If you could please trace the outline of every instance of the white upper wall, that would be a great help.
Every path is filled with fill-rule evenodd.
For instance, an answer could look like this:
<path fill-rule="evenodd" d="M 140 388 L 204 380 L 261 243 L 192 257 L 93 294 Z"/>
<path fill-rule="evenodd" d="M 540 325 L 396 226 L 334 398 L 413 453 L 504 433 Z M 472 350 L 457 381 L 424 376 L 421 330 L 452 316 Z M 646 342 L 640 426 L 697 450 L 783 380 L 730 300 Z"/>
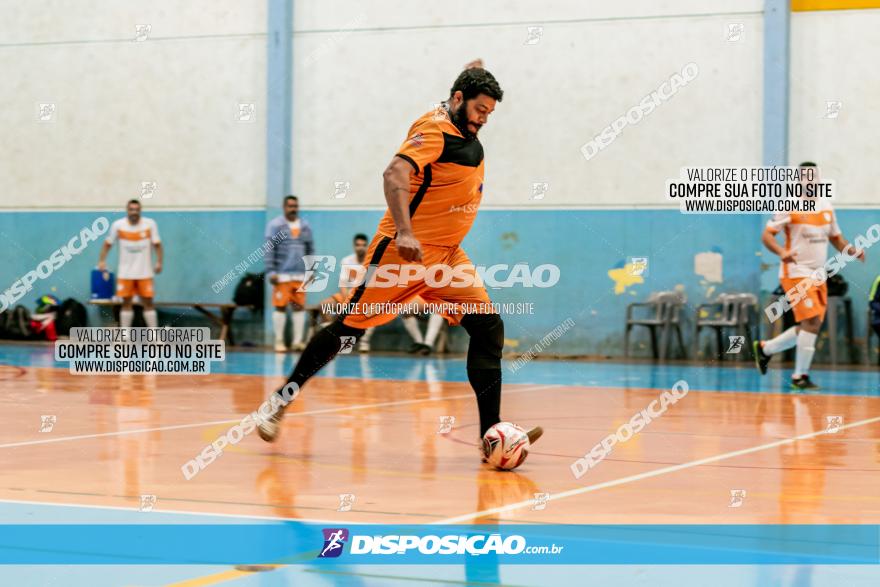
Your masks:
<path fill-rule="evenodd" d="M 762 1 L 683 0 L 611 2 L 595 0 L 448 2 L 442 6 L 396 0 L 359 3 L 352 0 L 295 0 L 293 142 L 294 189 L 312 206 L 382 206 L 381 172 L 403 139 L 409 123 L 443 97 L 464 63 L 481 56 L 507 93 L 482 135 L 487 155 L 486 206 L 603 206 L 667 205 L 661 196 L 664 181 L 684 165 L 761 163 Z M 0 129 L 5 139 L 0 158 L 0 208 L 117 206 L 139 193 L 142 181 L 157 181 L 158 190 L 149 207 L 262 206 L 265 199 L 266 2 L 226 0 L 196 3 L 96 0 L 29 3 L 0 0 L 0 70 L 5 74 L 0 90 Z M 815 159 L 838 184 L 845 205 L 873 204 L 876 121 L 869 101 L 880 93 L 880 79 L 872 72 L 880 54 L 880 10 L 796 13 L 792 17 L 791 162 Z M 689 61 L 699 64 L 700 76 L 588 162 L 578 149 Z M 238 103 L 255 103 L 255 123 L 236 122 Z M 55 103 L 54 122 L 37 122 L 39 103 Z M 542 201 L 529 200 L 532 183 L 549 182 L 549 191 Z M 727 41 L 727 27 L 735 22 L 745 25 L 740 42 Z M 525 44 L 528 25 L 544 27 L 539 44 Z M 132 42 L 138 23 L 152 26 L 146 42 Z M 352 183 L 345 199 L 332 198 L 336 181 Z M 827 101 L 843 102 L 838 118 L 825 118 Z"/>
<path fill-rule="evenodd" d="M 142 181 L 156 181 L 159 189 L 148 204 L 151 208 L 199 206 L 260 206 L 265 200 L 265 150 L 266 21 L 265 2 L 213 1 L 194 5 L 167 0 L 118 2 L 113 0 L 63 1 L 33 3 L 4 0 L 0 25 L 0 69 L 5 77 L 0 89 L 0 125 L 5 141 L 0 158 L 0 208 L 121 206 L 127 199 L 140 196 Z M 256 103 L 256 123 L 236 122 L 238 103 Z M 55 103 L 54 122 L 37 122 L 38 103 Z M 138 23 L 152 26 L 146 41 L 133 42 Z"/>
<path fill-rule="evenodd" d="M 441 4 L 428 4 L 403 0 L 376 0 L 365 6 L 354 0 L 294 0 L 294 29 L 298 32 L 338 29 L 360 14 L 366 15 L 369 28 L 452 26 L 506 23 L 537 24 L 580 19 L 608 19 L 728 14 L 759 12 L 763 10 L 763 0 L 739 0 L 735 3 L 728 0 L 628 0 L 624 3 L 607 0 L 545 0 L 541 2 L 530 2 L 526 0 L 484 0 L 480 2 L 469 0 L 450 0 Z"/>
<path fill-rule="evenodd" d="M 880 150 L 877 139 L 880 134 L 880 119 L 875 101 L 880 97 L 880 77 L 877 72 L 880 61 L 880 10 L 853 10 L 849 11 L 800 12 L 792 14 L 791 31 L 791 81 L 789 151 L 790 163 L 794 165 L 805 160 L 816 161 L 824 177 L 837 181 L 838 198 L 834 200 L 837 206 L 852 207 L 877 206 L 880 201 L 876 171 Z M 828 102 L 840 102 L 839 110 L 833 104 L 830 116 Z"/>
<path fill-rule="evenodd" d="M 399 1 L 363 4 L 348 0 L 294 3 L 293 162 L 294 189 L 310 206 L 383 206 L 381 172 L 404 139 L 410 122 L 447 96 L 449 88 L 465 63 L 480 56 L 505 89 L 505 97 L 480 135 L 486 151 L 485 206 L 537 205 L 550 206 L 665 206 L 664 183 L 686 165 L 759 165 L 761 160 L 762 2 L 742 2 L 732 13 L 729 2 L 584 2 L 573 0 L 550 2 L 452 2 L 425 10 L 425 4 Z M 639 123 L 628 127 L 612 144 L 588 162 L 579 151 L 583 145 L 691 61 L 699 65 L 699 76 Z M 549 193 L 540 203 L 529 200 L 533 182 L 549 182 Z M 540 43 L 526 45 L 527 25 L 544 26 Z M 729 23 L 745 26 L 740 42 L 727 41 Z M 350 191 L 344 199 L 333 198 L 335 181 L 350 182 Z"/>

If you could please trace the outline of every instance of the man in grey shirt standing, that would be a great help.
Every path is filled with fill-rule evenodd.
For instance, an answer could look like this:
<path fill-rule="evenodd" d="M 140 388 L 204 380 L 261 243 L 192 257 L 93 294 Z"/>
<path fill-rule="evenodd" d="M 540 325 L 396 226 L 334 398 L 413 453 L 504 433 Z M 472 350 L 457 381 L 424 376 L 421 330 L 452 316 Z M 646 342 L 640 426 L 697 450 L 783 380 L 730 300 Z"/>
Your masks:
<path fill-rule="evenodd" d="M 287 317 L 287 306 L 291 307 L 292 313 L 293 331 L 292 350 L 301 351 L 305 347 L 304 338 L 306 319 L 306 295 L 302 288 L 306 270 L 302 257 L 314 254 L 314 245 L 311 227 L 307 221 L 298 216 L 298 197 L 289 194 L 283 201 L 283 215 L 276 217 L 268 223 L 265 235 L 266 241 L 278 243 L 269 249 L 265 259 L 267 277 L 272 286 L 274 344 L 275 352 L 287 352 L 284 335 Z"/>

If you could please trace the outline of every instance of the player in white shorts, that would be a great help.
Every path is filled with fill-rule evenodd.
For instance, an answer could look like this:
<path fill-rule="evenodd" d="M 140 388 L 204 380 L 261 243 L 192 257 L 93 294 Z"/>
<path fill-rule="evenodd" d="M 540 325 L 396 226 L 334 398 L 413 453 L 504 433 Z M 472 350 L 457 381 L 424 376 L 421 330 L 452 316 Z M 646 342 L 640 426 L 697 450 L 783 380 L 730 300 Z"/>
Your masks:
<path fill-rule="evenodd" d="M 824 319 L 827 306 L 827 286 L 823 280 L 819 285 L 810 279 L 816 271 L 824 266 L 828 257 L 828 244 L 864 262 L 865 253 L 851 245 L 843 236 L 830 202 L 825 198 L 820 197 L 806 198 L 815 202 L 815 211 L 807 213 L 796 212 L 775 214 L 768 223 L 762 236 L 762 242 L 770 251 L 781 257 L 779 277 L 782 288 L 788 297 L 796 324 L 772 340 L 753 342 L 755 360 L 761 374 L 765 374 L 771 356 L 796 346 L 796 360 L 791 382 L 791 390 L 815 389 L 819 388 L 809 378 L 809 371 L 815 350 L 815 344 Z M 784 233 L 785 243 L 782 247 L 775 238 L 780 232 Z M 806 162 L 800 165 L 801 169 L 816 167 L 814 163 Z M 815 169 L 813 182 L 818 183 L 818 169 Z"/>
<path fill-rule="evenodd" d="M 141 216 L 141 204 L 137 199 L 131 199 L 126 206 L 127 217 L 114 222 L 100 253 L 98 268 L 102 271 L 106 270 L 106 257 L 116 240 L 120 243 L 116 294 L 123 299 L 120 314 L 120 327 L 130 327 L 133 320 L 132 300 L 134 295 L 138 295 L 143 305 L 144 319 L 148 327 L 158 327 L 157 315 L 153 304 L 154 294 L 153 276 L 162 270 L 163 250 L 156 223 L 152 219 Z M 152 251 L 156 250 L 156 261 L 153 265 Z"/>

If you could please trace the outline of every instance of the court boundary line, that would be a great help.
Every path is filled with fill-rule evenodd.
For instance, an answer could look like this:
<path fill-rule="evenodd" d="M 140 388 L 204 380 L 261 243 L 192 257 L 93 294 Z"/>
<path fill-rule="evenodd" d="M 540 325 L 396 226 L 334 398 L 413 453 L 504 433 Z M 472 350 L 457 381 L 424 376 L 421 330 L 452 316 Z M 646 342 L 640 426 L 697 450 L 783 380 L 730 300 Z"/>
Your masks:
<path fill-rule="evenodd" d="M 125 430 L 103 433 L 69 436 L 0 444 L 0 449 L 40 445 L 77 440 L 120 436 L 152 432 L 206 427 L 224 424 L 240 423 L 247 414 L 242 414 L 240 418 L 205 422 L 174 425 L 132 430 Z M 473 392 L 469 393 L 443 397 L 433 397 L 366 404 L 358 404 L 333 408 L 328 408 L 285 414 L 285 419 L 290 418 L 322 414 L 364 410 L 365 409 L 408 405 L 416 403 L 464 399 L 473 397 Z M 545 385 L 527 385 L 523 388 L 508 389 L 502 392 L 508 394 L 562 387 L 564 386 L 553 384 Z"/>
<path fill-rule="evenodd" d="M 24 505 L 32 505 L 58 508 L 71 507 L 75 508 L 120 511 L 147 516 L 154 513 L 163 515 L 176 514 L 186 516 L 211 516 L 242 519 L 253 519 L 278 522 L 295 522 L 325 524 L 345 524 L 349 525 L 368 524 L 368 522 L 349 522 L 337 520 L 302 518 L 289 518 L 243 514 L 221 513 L 201 512 L 186 510 L 153 509 L 149 512 L 141 512 L 137 509 L 120 506 L 102 505 L 94 505 L 75 503 L 44 502 L 31 500 L 19 500 L 4 498 L 0 498 L 0 504 Z M 135 524 L 138 522 L 118 522 L 122 524 Z M 98 523 L 90 521 L 89 525 L 98 525 Z M 158 525 L 163 523 L 152 523 Z"/>
<path fill-rule="evenodd" d="M 728 452 L 683 463 L 595 484 L 575 488 L 558 493 L 549 495 L 548 501 L 559 500 L 604 489 L 623 485 L 695 467 L 765 450 L 824 435 L 838 434 L 820 430 L 752 447 Z M 524 508 L 534 504 L 534 499 L 533 499 L 443 519 L 428 523 L 430 525 L 454 524 L 492 515 L 499 514 Z M 880 422 L 880 416 L 840 426 L 838 430 L 848 429 Z"/>

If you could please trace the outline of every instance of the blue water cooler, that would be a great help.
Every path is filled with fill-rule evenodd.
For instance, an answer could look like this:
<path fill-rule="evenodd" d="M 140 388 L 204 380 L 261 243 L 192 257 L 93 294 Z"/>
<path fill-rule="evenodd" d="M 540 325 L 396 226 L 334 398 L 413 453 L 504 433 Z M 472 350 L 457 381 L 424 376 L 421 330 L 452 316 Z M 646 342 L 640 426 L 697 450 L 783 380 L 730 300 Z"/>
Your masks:
<path fill-rule="evenodd" d="M 98 269 L 93 269 L 91 273 L 91 300 L 106 299 L 112 299 L 115 293 L 115 277 L 113 273 L 108 271 L 102 271 Z"/>

